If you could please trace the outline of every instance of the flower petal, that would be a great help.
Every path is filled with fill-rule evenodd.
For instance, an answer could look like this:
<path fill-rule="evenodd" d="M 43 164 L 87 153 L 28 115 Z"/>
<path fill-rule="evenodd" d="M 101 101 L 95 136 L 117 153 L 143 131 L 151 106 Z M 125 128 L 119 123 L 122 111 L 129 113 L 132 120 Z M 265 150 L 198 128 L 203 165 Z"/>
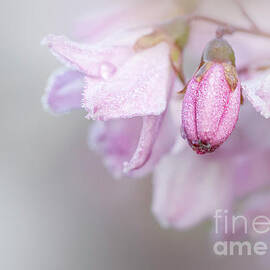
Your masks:
<path fill-rule="evenodd" d="M 122 120 L 124 119 L 117 120 L 113 120 L 105 122 L 97 121 L 92 125 L 89 134 L 89 147 L 96 151 L 102 155 L 106 166 L 113 174 L 117 178 L 122 176 L 123 167 L 123 163 L 131 158 L 137 146 L 138 139 L 140 135 L 142 124 L 141 118 L 132 118 L 134 119 Z"/>
<path fill-rule="evenodd" d="M 261 221 L 265 222 L 265 221 L 269 220 L 270 216 L 270 194 L 268 189 L 263 191 L 256 194 L 253 194 L 245 200 L 242 203 L 239 208 L 238 214 L 244 215 L 248 221 L 248 233 L 251 238 L 252 236 L 254 240 L 264 240 L 268 239 L 267 241 L 269 242 L 269 224 L 265 223 L 258 224 Z M 244 233 L 245 229 L 242 222 L 240 230 Z M 252 222 L 257 221 L 257 226 L 255 226 L 256 230 L 255 231 Z M 259 217 L 266 217 L 268 220 L 263 219 Z M 263 231 L 265 233 L 259 233 Z"/>
<path fill-rule="evenodd" d="M 137 29 L 145 27 L 147 25 L 156 25 L 163 21 L 167 21 L 175 16 L 179 16 L 183 10 L 183 5 L 173 0 L 162 1 L 156 0 L 152 1 L 145 1 L 139 4 L 137 0 L 133 3 L 122 3 L 121 8 L 111 1 L 111 2 L 106 3 L 106 8 L 95 12 L 92 11 L 90 17 L 81 19 L 75 26 L 74 35 L 77 39 L 87 42 L 97 42 L 105 37 L 125 29 Z"/>
<path fill-rule="evenodd" d="M 99 81 L 86 77 L 86 87 L 84 91 L 84 96 L 83 107 L 89 112 L 88 117 L 100 120 L 106 120 L 120 118 L 129 118 L 138 116 L 159 115 L 166 109 L 168 95 L 172 82 L 172 73 L 169 58 L 169 48 L 167 44 L 162 43 L 154 47 L 136 54 L 113 76 L 105 81 Z"/>
<path fill-rule="evenodd" d="M 227 222 L 225 222 L 224 213 L 223 214 L 223 218 L 219 219 L 218 226 L 218 230 L 213 228 L 212 234 L 213 234 L 215 240 L 238 241 L 257 240 L 255 241 L 269 239 L 269 225 L 261 223 L 256 225 L 256 230 L 254 230 L 253 222 L 256 221 L 258 222 L 263 221 L 261 222 L 268 221 L 261 217 L 270 218 L 270 196 L 269 191 L 265 190 L 257 193 L 253 193 L 247 197 L 238 204 L 237 208 L 231 209 L 227 214 Z M 258 233 L 258 231 L 265 233 Z"/>
<path fill-rule="evenodd" d="M 98 46 L 92 47 L 73 42 L 62 36 L 48 35 L 42 42 L 42 44 L 46 45 L 50 48 L 52 53 L 61 61 L 66 65 L 83 73 L 91 77 L 100 78 L 104 77 L 103 71 L 105 70 L 105 77 L 108 71 L 110 75 L 114 73 L 117 67 L 125 62 L 129 56 L 133 54 L 131 48 L 127 46 L 110 46 L 106 47 L 102 46 Z"/>
<path fill-rule="evenodd" d="M 163 159 L 155 171 L 153 184 L 154 188 L 152 207 L 152 211 L 162 225 L 167 227 L 171 226 L 182 229 L 192 226 L 214 213 L 215 209 L 219 208 L 226 209 L 226 206 L 230 204 L 230 188 L 224 176 L 223 167 L 218 163 L 212 160 L 193 154 L 189 148 L 178 155 L 170 155 Z"/>
<path fill-rule="evenodd" d="M 269 167 L 270 161 L 270 151 L 265 150 L 261 151 L 251 150 L 253 151 L 247 151 L 242 153 L 242 154 L 232 158 L 230 168 L 233 173 L 232 177 L 233 177 L 234 192 L 236 197 L 241 198 L 251 193 L 253 193 L 263 188 L 269 184 L 270 166 Z"/>
<path fill-rule="evenodd" d="M 249 100 L 256 110 L 256 111 L 260 112 L 262 116 L 266 118 L 270 118 L 270 75 L 269 70 L 268 72 L 264 72 L 259 74 L 253 78 L 249 80 L 242 82 L 243 95 Z"/>
<path fill-rule="evenodd" d="M 90 138 L 89 143 L 90 147 L 103 155 L 106 166 L 113 172 L 114 176 L 118 178 L 124 174 L 134 177 L 141 177 L 151 172 L 153 169 L 163 156 L 171 150 L 176 140 L 177 132 L 177 126 L 175 126 L 169 113 L 165 113 L 167 114 L 159 116 L 140 117 L 123 120 L 112 120 L 105 122 L 96 122 L 90 130 Z"/>
<path fill-rule="evenodd" d="M 49 79 L 45 94 L 42 99 L 44 107 L 48 109 L 54 113 L 64 113 L 69 111 L 73 109 L 81 108 L 82 93 L 83 87 L 83 75 L 79 72 L 67 69 L 61 69 L 54 72 Z"/>
<path fill-rule="evenodd" d="M 125 173 L 131 176 L 141 176 L 151 172 L 156 165 L 161 159 L 161 158 L 171 150 L 175 144 L 177 136 L 178 126 L 174 124 L 171 114 L 167 109 L 161 116 L 151 116 L 143 118 L 143 125 L 140 133 L 140 137 L 137 146 L 136 150 L 132 157 L 129 161 L 124 163 L 124 173 Z"/>
<path fill-rule="evenodd" d="M 153 116 L 143 117 L 143 122 L 139 140 L 136 150 L 133 155 L 130 161 L 126 162 L 124 162 L 124 168 L 123 170 L 125 174 L 127 174 L 133 170 L 135 170 L 141 168 L 149 159 L 151 155 L 153 146 L 155 142 L 160 129 L 160 126 L 163 119 L 163 115 L 159 116 Z"/>
<path fill-rule="evenodd" d="M 117 31 L 119 31 L 119 29 L 123 29 L 127 22 L 126 19 L 130 14 L 130 11 L 125 9 L 115 10 L 115 8 L 93 14 L 91 17 L 80 19 L 75 25 L 74 30 L 74 34 L 73 36 L 77 39 L 82 40 L 88 43 L 91 42 L 96 42 Z"/>

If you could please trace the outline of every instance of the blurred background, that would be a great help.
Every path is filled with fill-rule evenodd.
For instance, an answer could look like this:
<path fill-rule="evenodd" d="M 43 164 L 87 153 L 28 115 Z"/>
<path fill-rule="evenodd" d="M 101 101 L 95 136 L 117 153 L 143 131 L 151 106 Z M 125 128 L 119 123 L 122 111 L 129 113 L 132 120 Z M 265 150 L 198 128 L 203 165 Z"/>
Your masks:
<path fill-rule="evenodd" d="M 0 75 L 1 85 L 0 116 L 1 122 L 0 159 L 0 270 L 92 270 L 185 269 L 268 269 L 267 265 L 263 266 L 257 257 L 218 257 L 213 254 L 209 238 L 209 228 L 207 223 L 184 232 L 161 228 L 150 212 L 151 196 L 151 179 L 137 180 L 124 179 L 116 181 L 104 168 L 101 159 L 87 148 L 87 133 L 89 122 L 84 117 L 85 113 L 81 111 L 60 117 L 55 117 L 43 111 L 40 101 L 48 76 L 59 65 L 46 48 L 40 46 L 41 39 L 48 33 L 68 34 L 75 19 L 98 8 L 106 9 L 108 2 L 99 0 L 47 0 L 1 1 L 0 9 L 1 40 L 0 47 L 1 71 Z"/>

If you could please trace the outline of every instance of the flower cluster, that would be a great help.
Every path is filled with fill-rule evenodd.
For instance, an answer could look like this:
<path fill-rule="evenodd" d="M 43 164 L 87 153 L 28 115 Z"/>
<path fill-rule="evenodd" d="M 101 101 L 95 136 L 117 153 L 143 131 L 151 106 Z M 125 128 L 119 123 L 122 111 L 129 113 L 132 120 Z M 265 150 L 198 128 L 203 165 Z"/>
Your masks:
<path fill-rule="evenodd" d="M 74 35 L 74 42 L 63 36 L 49 35 L 42 41 L 66 67 L 54 72 L 50 79 L 43 100 L 44 106 L 54 113 L 63 113 L 82 107 L 87 111 L 86 117 L 95 121 L 91 126 L 89 138 L 89 146 L 100 153 L 106 165 L 116 178 L 125 175 L 132 177 L 140 177 L 153 172 L 153 212 L 162 225 L 183 228 L 196 224 L 203 219 L 212 215 L 215 209 L 220 208 L 233 210 L 235 205 L 248 195 L 268 185 L 270 178 L 270 126 L 266 118 L 270 118 L 270 66 L 262 62 L 252 61 L 252 43 L 247 47 L 247 37 L 237 38 L 237 31 L 260 37 L 253 44 L 262 43 L 266 48 L 266 33 L 256 29 L 246 29 L 230 27 L 221 22 L 201 17 L 180 17 L 185 11 L 176 1 L 165 1 L 157 5 L 144 6 L 115 12 L 80 22 Z M 200 65 L 187 84 L 183 70 L 184 59 L 183 54 L 184 50 L 192 50 L 193 59 L 202 54 Z M 196 24 L 197 18 L 223 27 L 218 29 L 216 37 L 209 31 L 199 31 L 205 24 Z M 198 53 L 198 44 L 203 44 L 205 48 Z M 224 35 L 233 33 L 234 36 L 223 39 Z"/>

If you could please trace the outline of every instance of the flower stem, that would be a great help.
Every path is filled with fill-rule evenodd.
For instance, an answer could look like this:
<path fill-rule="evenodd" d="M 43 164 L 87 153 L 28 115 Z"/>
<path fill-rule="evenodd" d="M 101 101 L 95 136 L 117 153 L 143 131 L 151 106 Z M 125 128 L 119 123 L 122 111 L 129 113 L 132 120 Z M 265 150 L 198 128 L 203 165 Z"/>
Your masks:
<path fill-rule="evenodd" d="M 256 23 L 250 16 L 245 9 L 241 1 L 242 0 L 234 0 L 234 1 L 240 10 L 243 15 L 247 20 L 247 22 L 248 20 L 250 24 L 253 29 L 257 29 L 258 30 L 259 28 Z"/>
<path fill-rule="evenodd" d="M 222 27 L 223 33 L 224 34 L 232 34 L 237 32 L 241 33 L 245 33 L 270 39 L 270 33 L 263 31 L 257 28 L 251 27 L 253 28 L 246 28 L 233 25 L 218 19 L 213 18 L 201 15 L 192 15 L 186 20 L 190 23 L 193 21 L 203 21 L 217 25 L 221 27 Z"/>

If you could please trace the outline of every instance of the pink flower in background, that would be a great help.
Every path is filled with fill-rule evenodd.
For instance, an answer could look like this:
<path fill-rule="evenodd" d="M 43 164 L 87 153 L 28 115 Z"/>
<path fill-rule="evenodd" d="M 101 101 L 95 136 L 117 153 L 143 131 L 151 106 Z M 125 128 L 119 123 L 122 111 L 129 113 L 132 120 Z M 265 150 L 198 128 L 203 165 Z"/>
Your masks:
<path fill-rule="evenodd" d="M 185 33 L 175 33 L 172 21 L 161 22 L 179 15 L 179 9 L 164 2 L 167 9 L 141 9 L 145 12 L 118 12 L 79 24 L 76 29 L 77 43 L 62 36 L 48 35 L 43 42 L 66 67 L 51 75 L 43 101 L 45 107 L 54 113 L 62 113 L 82 107 L 87 111 L 86 117 L 96 121 L 90 126 L 89 139 L 89 146 L 101 154 L 105 164 L 115 177 L 127 176 L 138 177 L 153 172 L 153 212 L 162 225 L 183 228 L 191 226 L 212 215 L 217 208 L 232 209 L 243 197 L 262 188 L 269 183 L 270 173 L 270 127 L 268 121 L 255 112 L 247 100 L 266 118 L 270 116 L 269 72 L 250 71 L 249 65 L 243 64 L 239 69 L 231 58 L 213 59 L 205 58 L 197 73 L 193 76 L 187 85 L 184 100 L 176 93 L 184 87 L 182 73 L 183 49 L 181 41 Z M 197 153 L 216 152 L 206 155 L 196 155 L 180 135 L 181 118 L 183 134 Z M 240 111 L 239 121 L 237 122 L 240 104 L 241 91 L 245 101 Z M 147 42 L 145 48 L 135 49 L 139 42 Z M 147 19 L 149 13 L 156 15 Z M 163 32 L 159 29 L 171 31 Z"/>

